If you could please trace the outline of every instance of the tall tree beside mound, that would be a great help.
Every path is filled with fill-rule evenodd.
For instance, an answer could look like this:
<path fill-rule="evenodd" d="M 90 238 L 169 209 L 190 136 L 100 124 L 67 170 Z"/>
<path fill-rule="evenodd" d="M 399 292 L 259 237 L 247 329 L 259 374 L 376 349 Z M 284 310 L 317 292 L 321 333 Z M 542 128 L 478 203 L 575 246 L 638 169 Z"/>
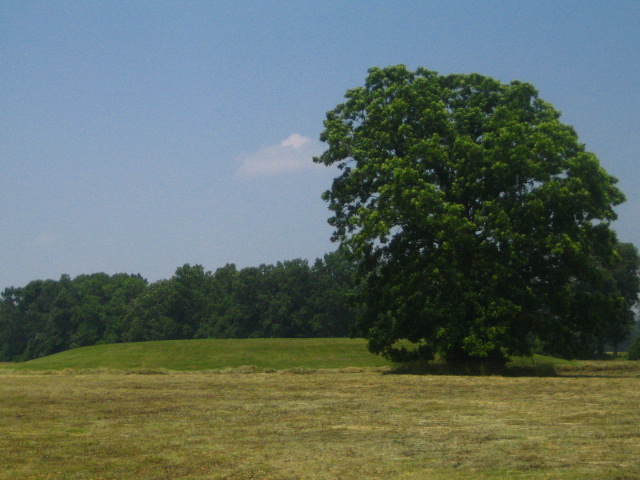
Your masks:
<path fill-rule="evenodd" d="M 594 154 L 585 150 L 572 127 L 561 124 L 559 112 L 539 98 L 533 85 L 516 81 L 506 84 L 478 74 L 442 76 L 422 68 L 412 72 L 402 66 L 370 69 L 365 85 L 346 92 L 346 101 L 328 113 L 321 138 L 329 147 L 315 162 L 338 166 L 341 171 L 324 197 L 332 213 L 329 223 L 335 227 L 334 237 L 360 262 L 359 280 L 363 285 L 361 327 L 368 337 L 370 350 L 394 358 L 432 358 L 438 354 L 453 362 L 473 360 L 503 362 L 506 355 L 527 355 L 539 343 L 571 356 L 579 350 L 582 341 L 601 333 L 603 317 L 584 318 L 575 306 L 589 288 L 598 289 L 602 281 L 602 265 L 610 265 L 616 238 L 608 223 L 616 218 L 613 207 L 625 200 L 623 194 L 615 187 L 616 179 L 607 174 Z M 596 298 L 601 313 L 615 303 L 612 298 Z M 416 348 L 396 347 L 401 339 L 414 343 Z"/>

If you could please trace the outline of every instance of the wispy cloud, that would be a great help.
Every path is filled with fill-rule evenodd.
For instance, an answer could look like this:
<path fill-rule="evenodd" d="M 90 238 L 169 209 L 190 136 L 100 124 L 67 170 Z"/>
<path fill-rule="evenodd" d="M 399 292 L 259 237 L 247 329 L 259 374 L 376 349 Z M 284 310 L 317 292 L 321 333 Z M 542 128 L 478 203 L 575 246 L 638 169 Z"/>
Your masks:
<path fill-rule="evenodd" d="M 315 164 L 311 161 L 313 156 L 318 155 L 322 152 L 322 144 L 310 138 L 294 133 L 278 144 L 272 145 L 262 148 L 256 152 L 246 156 L 241 159 L 241 164 L 237 172 L 241 176 L 245 177 L 266 176 L 272 176 L 297 171 L 314 168 Z"/>

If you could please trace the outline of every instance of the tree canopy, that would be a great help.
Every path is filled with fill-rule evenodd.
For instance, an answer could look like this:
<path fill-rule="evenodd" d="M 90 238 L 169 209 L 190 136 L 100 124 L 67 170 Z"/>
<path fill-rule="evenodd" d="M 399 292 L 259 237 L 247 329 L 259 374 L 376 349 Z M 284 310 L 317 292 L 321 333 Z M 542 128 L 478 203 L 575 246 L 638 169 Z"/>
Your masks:
<path fill-rule="evenodd" d="M 506 355 L 529 355 L 536 346 L 570 357 L 594 348 L 605 329 L 602 324 L 620 308 L 620 291 L 603 289 L 606 267 L 615 264 L 616 235 L 609 225 L 616 217 L 613 207 L 625 200 L 614 179 L 601 167 L 596 156 L 585 149 L 573 128 L 560 122 L 560 113 L 540 98 L 532 84 L 516 81 L 506 84 L 479 74 L 442 75 L 420 68 L 413 72 L 402 66 L 370 69 L 364 85 L 347 91 L 344 103 L 327 113 L 321 138 L 329 147 L 315 162 L 338 166 L 340 172 L 324 196 L 332 213 L 329 223 L 335 228 L 333 239 L 340 242 L 359 263 L 359 280 L 362 285 L 362 312 L 359 323 L 369 340 L 369 349 L 393 358 L 433 358 L 436 354 L 454 362 L 471 360 L 504 362 Z"/>

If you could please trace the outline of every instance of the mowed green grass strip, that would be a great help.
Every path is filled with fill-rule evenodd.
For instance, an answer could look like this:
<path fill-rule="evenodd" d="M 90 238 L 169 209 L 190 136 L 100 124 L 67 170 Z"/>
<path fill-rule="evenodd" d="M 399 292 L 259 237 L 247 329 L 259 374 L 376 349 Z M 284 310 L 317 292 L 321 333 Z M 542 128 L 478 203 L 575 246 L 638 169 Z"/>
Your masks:
<path fill-rule="evenodd" d="M 383 367 L 391 364 L 381 357 L 368 352 L 365 340 L 344 338 L 282 339 L 261 338 L 257 339 L 217 339 L 158 341 L 101 345 L 79 348 L 22 363 L 0 365 L 0 367 L 18 370 L 108 369 L 163 369 L 177 371 L 215 370 L 248 366 L 254 366 L 260 369 L 307 369 L 361 367 Z"/>

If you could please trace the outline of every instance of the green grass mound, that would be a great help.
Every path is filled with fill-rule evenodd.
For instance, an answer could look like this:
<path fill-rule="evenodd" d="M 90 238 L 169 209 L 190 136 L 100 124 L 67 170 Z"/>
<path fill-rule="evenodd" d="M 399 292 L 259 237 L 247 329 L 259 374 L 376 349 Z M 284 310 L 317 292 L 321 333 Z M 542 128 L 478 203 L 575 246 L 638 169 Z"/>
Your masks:
<path fill-rule="evenodd" d="M 256 370 L 273 369 L 318 369 L 322 368 L 379 367 L 390 365 L 385 359 L 368 352 L 365 340 L 340 338 L 315 338 L 311 339 L 215 339 L 159 341 L 102 345 L 79 348 L 22 363 L 0 365 L 0 368 L 16 370 L 112 369 L 155 372 L 164 370 L 187 371 L 217 370 L 250 366 Z"/>
<path fill-rule="evenodd" d="M 0 372 L 20 371 L 69 372 L 112 370 L 138 374 L 159 374 L 174 371 L 213 371 L 242 373 L 263 372 L 276 370 L 297 373 L 307 373 L 320 369 L 351 369 L 385 367 L 388 374 L 441 375 L 496 375 L 507 376 L 608 375 L 640 376 L 640 362 L 617 360 L 593 361 L 571 361 L 537 355 L 532 358 L 514 358 L 506 366 L 494 367 L 483 365 L 450 365 L 437 361 L 425 363 L 393 364 L 381 357 L 368 352 L 365 340 L 341 338 L 287 339 L 216 339 L 159 341 L 102 345 L 79 348 L 22 363 L 0 363 Z"/>

